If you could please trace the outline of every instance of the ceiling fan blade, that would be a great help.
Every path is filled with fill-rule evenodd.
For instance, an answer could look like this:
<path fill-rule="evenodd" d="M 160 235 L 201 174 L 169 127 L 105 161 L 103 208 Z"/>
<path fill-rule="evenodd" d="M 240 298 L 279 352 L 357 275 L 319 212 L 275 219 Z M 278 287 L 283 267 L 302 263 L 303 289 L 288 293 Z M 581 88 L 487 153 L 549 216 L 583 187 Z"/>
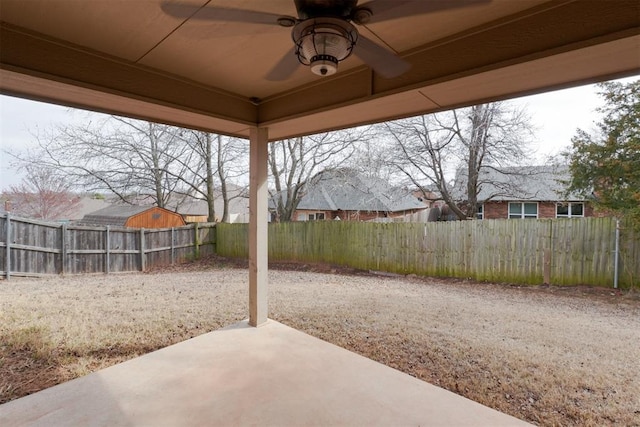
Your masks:
<path fill-rule="evenodd" d="M 372 14 L 369 23 L 375 23 L 393 19 L 447 10 L 462 8 L 477 5 L 490 3 L 493 0 L 373 0 L 359 5 L 371 10 Z"/>
<path fill-rule="evenodd" d="M 267 74 L 265 78 L 270 81 L 282 81 L 288 79 L 298 68 L 300 64 L 295 54 L 295 47 L 292 47 L 280 60 Z"/>
<path fill-rule="evenodd" d="M 282 15 L 263 12 L 239 9 L 212 6 L 210 7 L 203 7 L 191 5 L 163 2 L 160 7 L 166 14 L 177 18 L 186 19 L 217 21 L 224 21 L 263 24 L 274 25 L 278 25 L 278 20 Z"/>
<path fill-rule="evenodd" d="M 393 52 L 377 44 L 360 34 L 353 52 L 353 54 L 362 60 L 375 71 L 386 78 L 392 78 L 400 76 L 410 69 L 411 65 L 406 61 L 398 56 Z"/>

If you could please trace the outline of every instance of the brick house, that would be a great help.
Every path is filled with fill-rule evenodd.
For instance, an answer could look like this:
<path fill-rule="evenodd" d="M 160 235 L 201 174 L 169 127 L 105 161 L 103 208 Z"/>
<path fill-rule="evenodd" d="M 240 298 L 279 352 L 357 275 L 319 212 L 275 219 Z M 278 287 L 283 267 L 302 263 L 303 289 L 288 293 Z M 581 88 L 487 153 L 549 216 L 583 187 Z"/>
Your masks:
<path fill-rule="evenodd" d="M 599 216 L 589 201 L 573 195 L 565 195 L 566 182 L 570 179 L 568 166 L 548 165 L 550 166 L 531 166 L 504 168 L 499 171 L 494 169 L 484 169 L 480 177 L 480 190 L 478 194 L 478 219 L 526 219 L 559 218 L 579 218 L 595 216 Z M 455 185 L 456 194 L 462 199 L 462 189 L 466 188 L 466 176 L 461 171 L 456 178 Z"/>
<path fill-rule="evenodd" d="M 293 221 L 330 220 L 368 221 L 384 218 L 395 218 L 427 209 L 427 205 L 409 192 L 399 188 L 393 187 L 387 182 L 379 178 L 365 176 L 352 169 L 344 168 L 336 170 L 321 172 L 311 181 L 292 218 Z M 275 220 L 275 203 L 271 199 L 269 208 L 272 213 L 272 220 Z"/>

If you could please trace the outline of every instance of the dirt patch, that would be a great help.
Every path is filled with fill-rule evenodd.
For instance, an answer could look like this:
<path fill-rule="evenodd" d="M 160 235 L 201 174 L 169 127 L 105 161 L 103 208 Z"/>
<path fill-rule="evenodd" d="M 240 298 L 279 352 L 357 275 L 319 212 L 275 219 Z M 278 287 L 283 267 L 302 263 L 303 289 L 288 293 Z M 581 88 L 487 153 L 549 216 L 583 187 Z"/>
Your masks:
<path fill-rule="evenodd" d="M 541 425 L 640 425 L 640 380 L 637 374 L 640 351 L 640 301 L 637 294 L 598 288 L 528 287 L 413 277 L 392 277 L 322 264 L 271 264 L 269 298 L 270 317 L 283 323 L 504 412 Z M 0 284 L 0 401 L 7 401 L 136 356 L 227 325 L 247 317 L 247 273 L 242 262 L 212 257 L 204 262 L 192 263 L 143 274 L 81 276 L 38 279 L 17 278 Z"/>

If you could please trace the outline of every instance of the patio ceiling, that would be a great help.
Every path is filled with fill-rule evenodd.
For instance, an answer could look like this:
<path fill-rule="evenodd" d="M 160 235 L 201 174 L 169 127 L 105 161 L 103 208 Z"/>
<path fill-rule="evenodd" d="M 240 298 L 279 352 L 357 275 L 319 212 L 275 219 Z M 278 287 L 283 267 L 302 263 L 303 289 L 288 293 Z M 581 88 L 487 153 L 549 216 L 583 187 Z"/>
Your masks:
<path fill-rule="evenodd" d="M 289 28 L 232 22 L 204 22 L 194 19 L 177 19 L 162 12 L 160 0 L 122 0 L 100 1 L 70 0 L 0 0 L 0 91 L 5 94 L 202 129 L 247 138 L 251 127 L 266 127 L 272 140 L 386 120 L 640 73 L 640 3 L 635 0 L 594 1 L 590 0 L 493 0 L 461 8 L 358 26 L 360 33 L 397 52 L 413 66 L 406 74 L 390 79 L 383 78 L 353 56 L 341 63 L 335 76 L 317 77 L 306 67 L 299 67 L 287 81 L 268 81 L 264 77 L 292 46 Z M 295 16 L 294 0 L 179 0 L 175 2 L 203 8 L 196 15 L 215 5 Z"/>

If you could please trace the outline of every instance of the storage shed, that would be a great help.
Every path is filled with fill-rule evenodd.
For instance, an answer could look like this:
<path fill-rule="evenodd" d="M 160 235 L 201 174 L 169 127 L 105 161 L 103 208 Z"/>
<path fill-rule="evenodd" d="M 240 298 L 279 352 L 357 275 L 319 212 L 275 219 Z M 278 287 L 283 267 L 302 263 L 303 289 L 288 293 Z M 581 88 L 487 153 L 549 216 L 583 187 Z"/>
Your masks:
<path fill-rule="evenodd" d="M 123 206 L 110 206 L 91 213 L 84 216 L 80 222 L 83 225 L 115 226 L 137 228 L 167 228 L 187 225 L 181 215 L 166 209 L 155 206 Z"/>

